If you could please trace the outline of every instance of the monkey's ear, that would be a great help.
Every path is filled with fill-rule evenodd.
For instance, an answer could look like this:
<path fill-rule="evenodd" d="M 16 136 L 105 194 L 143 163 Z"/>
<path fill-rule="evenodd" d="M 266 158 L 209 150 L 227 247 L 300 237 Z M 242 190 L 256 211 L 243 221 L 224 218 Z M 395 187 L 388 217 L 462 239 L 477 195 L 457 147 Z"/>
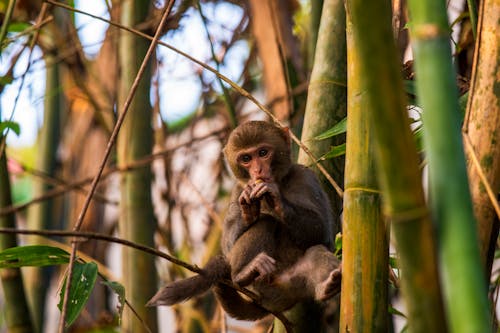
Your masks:
<path fill-rule="evenodd" d="M 288 146 L 289 145 L 290 147 L 291 143 L 291 140 L 290 131 L 289 127 L 282 127 L 281 129 L 283 133 L 283 136 Z"/>

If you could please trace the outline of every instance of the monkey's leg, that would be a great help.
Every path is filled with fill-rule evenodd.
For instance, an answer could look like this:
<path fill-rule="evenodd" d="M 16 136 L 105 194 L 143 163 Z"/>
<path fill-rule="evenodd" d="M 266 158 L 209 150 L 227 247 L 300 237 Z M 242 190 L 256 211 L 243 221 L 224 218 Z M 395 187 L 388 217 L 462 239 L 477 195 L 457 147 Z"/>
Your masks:
<path fill-rule="evenodd" d="M 229 252 L 228 257 L 231 268 L 231 272 L 232 280 L 242 286 L 248 285 L 256 279 L 264 279 L 272 274 L 276 269 L 275 255 L 277 243 L 275 234 L 278 223 L 273 217 L 267 215 L 263 215 L 255 223 L 238 238 Z"/>
<path fill-rule="evenodd" d="M 333 296 L 340 291 L 341 273 L 340 262 L 334 254 L 329 249 L 322 245 L 316 245 L 308 249 L 291 267 L 286 270 L 275 279 L 275 283 L 282 288 L 297 290 L 298 296 L 302 297 L 313 298 L 317 300 L 325 300 Z"/>

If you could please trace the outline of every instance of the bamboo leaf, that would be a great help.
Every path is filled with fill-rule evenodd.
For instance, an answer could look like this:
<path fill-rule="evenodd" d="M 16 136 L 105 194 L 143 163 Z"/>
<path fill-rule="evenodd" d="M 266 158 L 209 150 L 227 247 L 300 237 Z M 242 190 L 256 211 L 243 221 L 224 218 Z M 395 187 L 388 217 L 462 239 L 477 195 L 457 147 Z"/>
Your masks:
<path fill-rule="evenodd" d="M 324 160 L 333 158 L 344 155 L 346 150 L 346 145 L 344 142 L 343 144 L 336 146 L 331 147 L 331 150 L 320 158 L 320 160 Z"/>
<path fill-rule="evenodd" d="M 66 327 L 68 327 L 76 320 L 86 304 L 95 284 L 98 271 L 96 263 L 83 263 L 75 262 L 71 283 L 71 287 L 68 301 L 68 305 L 66 317 Z M 60 301 L 58 305 L 59 310 L 61 310 L 63 301 L 66 282 L 65 279 L 60 295 Z"/>
<path fill-rule="evenodd" d="M 20 134 L 20 127 L 19 123 L 12 121 L 3 121 L 1 122 L 0 123 L 0 133 L 4 133 L 2 132 L 7 129 L 7 128 L 11 130 L 19 136 Z"/>
<path fill-rule="evenodd" d="M 320 134 L 313 139 L 318 140 L 324 140 L 340 134 L 342 134 L 346 132 L 347 117 L 345 117 L 328 130 Z"/>
<path fill-rule="evenodd" d="M 12 22 L 14 23 L 10 23 L 8 27 L 8 32 L 12 33 L 13 32 L 21 32 L 31 27 L 31 25 L 27 23 L 23 22 Z"/>
<path fill-rule="evenodd" d="M 58 265 L 68 263 L 69 259 L 69 253 L 59 248 L 41 245 L 33 245 L 29 246 L 22 246 L 10 248 L 0 252 L 0 268 L 14 268 L 28 266 L 41 266 Z"/>

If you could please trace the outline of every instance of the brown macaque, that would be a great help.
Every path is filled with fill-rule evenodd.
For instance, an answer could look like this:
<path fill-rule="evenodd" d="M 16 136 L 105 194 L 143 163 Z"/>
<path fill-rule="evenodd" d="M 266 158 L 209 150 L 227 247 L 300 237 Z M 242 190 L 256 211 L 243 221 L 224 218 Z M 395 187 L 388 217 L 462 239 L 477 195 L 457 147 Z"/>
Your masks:
<path fill-rule="evenodd" d="M 212 287 L 218 300 L 229 315 L 238 319 L 255 320 L 273 312 L 281 312 L 306 299 L 327 300 L 340 291 L 341 264 L 333 253 L 332 216 L 328 200 L 313 172 L 305 167 L 291 162 L 289 132 L 267 122 L 251 121 L 238 126 L 231 134 L 224 150 L 225 157 L 238 183 L 233 192 L 229 209 L 224 221 L 222 240 L 221 244 L 223 255 L 211 259 L 203 269 L 203 273 L 193 277 L 171 283 L 161 289 L 150 301 L 148 305 L 172 305 L 203 293 Z M 221 282 L 224 278 L 252 291 L 258 296 L 257 303 L 243 296 L 233 288 Z"/>

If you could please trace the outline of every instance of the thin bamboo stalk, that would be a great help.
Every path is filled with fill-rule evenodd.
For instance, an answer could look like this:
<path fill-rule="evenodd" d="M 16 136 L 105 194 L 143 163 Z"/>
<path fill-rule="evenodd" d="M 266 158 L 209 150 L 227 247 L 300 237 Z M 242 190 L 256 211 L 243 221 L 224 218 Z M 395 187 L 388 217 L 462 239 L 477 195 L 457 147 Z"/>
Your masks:
<path fill-rule="evenodd" d="M 121 181 L 121 195 L 119 225 L 121 237 L 134 242 L 154 247 L 155 218 L 153 212 L 151 197 L 151 169 L 147 166 L 123 175 Z M 136 160 L 151 154 L 153 140 L 151 124 L 152 120 L 152 108 L 149 100 L 151 73 L 151 66 L 148 65 L 140 81 L 134 98 L 130 103 L 128 114 L 118 135 L 117 145 L 118 165 L 124 166 Z M 122 251 L 123 281 L 128 299 L 134 305 L 139 316 L 153 332 L 157 332 L 157 322 L 156 309 L 144 307 L 148 300 L 155 292 L 157 285 L 154 257 L 125 247 Z M 122 105 L 126 99 L 142 60 L 145 56 L 149 46 L 147 41 L 131 34 L 122 32 L 119 39 L 119 61 L 121 69 L 121 74 L 118 95 L 118 104 Z M 122 3 L 121 14 L 121 23 L 127 26 L 134 26 L 145 20 L 151 4 L 149 1 L 131 0 Z M 123 330 L 127 332 L 148 332 L 147 328 L 125 312 L 123 320 Z"/>
<path fill-rule="evenodd" d="M 354 41 L 359 49 L 360 67 L 365 75 L 361 84 L 371 106 L 371 120 L 373 124 L 378 175 L 384 198 L 384 212 L 390 221 L 399 257 L 402 274 L 401 281 L 403 295 L 406 300 L 408 324 L 411 332 L 447 332 L 441 298 L 433 229 L 426 205 L 421 182 L 418 157 L 409 124 L 396 51 L 391 25 L 391 10 L 390 1 L 382 0 L 367 1 L 357 0 L 349 0 L 346 7 L 352 22 Z"/>
<path fill-rule="evenodd" d="M 5 304 L 5 319 L 8 332 L 23 333 L 31 333 L 35 331 L 33 327 L 27 302 L 20 269 L 11 268 L 1 270 L 0 275 L 3 289 Z M 12 205 L 11 193 L 11 189 L 7 165 L 5 150 L 0 153 L 0 208 Z M 0 234 L 0 250 L 17 246 L 17 240 L 15 235 Z M 15 214 L 10 214 L 0 218 L 0 228 L 16 228 Z"/>
<path fill-rule="evenodd" d="M 314 138 L 332 127 L 346 117 L 347 99 L 347 79 L 346 56 L 345 23 L 345 15 L 344 2 L 339 0 L 325 0 L 323 6 L 323 12 L 318 35 L 315 58 L 310 80 L 301 140 L 309 149 L 314 156 L 321 156 L 330 151 L 332 145 L 341 143 L 330 140 L 318 140 Z M 344 158 L 328 159 L 321 162 L 329 173 L 339 182 L 343 180 Z M 327 179 L 317 172 L 332 203 L 334 216 L 338 217 L 340 213 L 342 202 L 335 190 L 329 185 Z M 311 166 L 316 171 L 315 163 L 304 150 L 299 150 L 298 163 Z M 339 225 L 335 225 L 334 234 L 340 230 Z"/>
<path fill-rule="evenodd" d="M 60 116 L 62 105 L 62 93 L 60 92 L 59 69 L 59 65 L 54 63 L 52 54 L 45 57 L 45 62 L 52 65 L 48 66 L 46 70 L 46 91 L 44 103 L 44 122 L 37 141 L 37 156 L 36 167 L 46 175 L 54 177 L 55 175 L 57 157 L 56 157 L 60 136 Z M 34 323 L 40 332 L 43 325 L 45 314 L 45 299 L 52 269 L 49 267 L 41 268 L 29 268 L 26 281 L 28 286 L 28 293 L 33 315 Z M 55 226 L 50 224 L 55 222 L 53 211 L 53 200 L 49 199 L 29 208 L 27 224 L 30 228 L 42 230 L 50 229 Z M 53 186 L 39 180 L 34 183 L 33 190 L 33 195 L 38 196 L 42 195 L 47 191 L 51 190 Z M 33 237 L 29 242 L 38 243 L 38 237 Z"/>
<path fill-rule="evenodd" d="M 479 254 L 478 241 L 468 184 L 460 128 L 460 118 L 455 73 L 452 63 L 446 5 L 445 1 L 417 0 L 408 0 L 412 25 L 410 32 L 415 61 L 415 68 L 417 80 L 417 91 L 423 110 L 424 143 L 425 143 L 429 169 L 432 216 L 438 229 L 440 263 L 444 289 L 444 297 L 451 330 L 455 332 L 491 332 L 491 326 L 486 287 Z"/>
<path fill-rule="evenodd" d="M 315 156 L 320 156 L 328 152 L 332 143 L 331 140 L 318 141 L 313 139 L 328 129 L 346 116 L 347 93 L 346 88 L 346 53 L 345 30 L 345 12 L 343 0 L 324 0 L 317 41 L 313 68 L 309 88 L 301 140 Z M 322 312 L 321 308 L 313 302 L 306 302 L 296 306 L 287 314 L 294 325 L 294 332 L 303 332 L 320 331 L 322 326 L 321 316 Z M 336 222 L 332 231 L 332 238 L 340 229 L 339 217 L 342 201 L 333 187 L 329 186 L 328 181 L 317 172 L 332 202 L 333 213 Z M 343 158 L 339 161 L 323 161 L 324 167 L 338 180 L 343 178 Z M 311 165 L 315 163 L 303 149 L 299 151 L 298 162 L 302 164 Z M 284 326 L 276 320 L 274 332 L 284 332 Z M 319 170 L 312 166 L 315 171 Z"/>
<path fill-rule="evenodd" d="M 371 106 L 366 94 L 363 94 L 361 83 L 366 74 L 361 70 L 358 49 L 352 35 L 352 28 L 348 15 L 347 19 L 348 71 L 348 108 L 346 150 L 346 161 L 342 239 L 342 264 L 343 276 L 342 280 L 340 324 L 341 331 L 352 332 L 388 332 L 388 274 L 389 260 L 387 234 L 385 224 L 381 210 L 381 195 L 376 177 L 373 132 L 369 117 Z"/>

